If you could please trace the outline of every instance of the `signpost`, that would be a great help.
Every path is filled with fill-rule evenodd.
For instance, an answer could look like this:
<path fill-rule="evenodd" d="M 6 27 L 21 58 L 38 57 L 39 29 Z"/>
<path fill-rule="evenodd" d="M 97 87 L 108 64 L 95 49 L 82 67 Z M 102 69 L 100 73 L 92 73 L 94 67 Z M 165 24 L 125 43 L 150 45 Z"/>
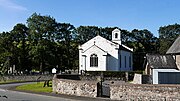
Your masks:
<path fill-rule="evenodd" d="M 52 70 L 52 74 L 56 74 L 56 70 L 57 72 L 56 68 L 53 68 Z"/>

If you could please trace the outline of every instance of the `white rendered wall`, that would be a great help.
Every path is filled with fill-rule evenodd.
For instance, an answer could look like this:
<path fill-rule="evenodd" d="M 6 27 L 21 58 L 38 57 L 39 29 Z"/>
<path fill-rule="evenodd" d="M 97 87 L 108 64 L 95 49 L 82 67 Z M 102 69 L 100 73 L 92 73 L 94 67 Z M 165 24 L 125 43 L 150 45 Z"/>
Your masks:
<path fill-rule="evenodd" d="M 119 69 L 118 70 L 119 64 L 119 59 L 115 57 L 111 56 L 108 56 L 108 62 L 107 60 L 108 66 L 107 67 L 109 71 L 118 71 Z M 115 55 L 116 53 L 118 56 L 118 50 L 116 50 L 112 52 L 114 52 Z"/>
<path fill-rule="evenodd" d="M 104 70 L 115 71 L 119 71 L 119 70 L 123 71 L 127 71 L 132 70 L 132 66 L 133 62 L 132 63 L 133 56 L 132 58 L 132 53 L 128 51 L 121 51 L 121 62 L 122 64 L 120 69 L 120 65 L 119 46 L 119 44 L 116 44 L 100 36 L 97 36 L 95 37 L 79 47 L 79 49 L 81 49 L 83 50 L 78 52 L 81 52 L 79 58 L 81 58 L 80 61 L 80 69 L 84 70 L 85 69 L 81 67 L 82 63 L 82 57 L 81 57 L 82 55 L 86 55 L 86 62 L 87 70 L 99 70 L 106 71 Z M 98 52 L 96 53 L 98 56 L 98 66 L 101 65 L 100 67 L 96 68 L 89 68 L 90 66 L 90 55 L 94 52 Z M 129 57 L 131 54 L 131 66 L 129 66 Z M 124 67 L 125 65 L 124 56 L 126 56 L 126 68 Z M 108 56 L 102 56 L 102 54 L 107 54 L 108 52 Z M 92 47 L 94 45 L 99 47 Z"/>
<path fill-rule="evenodd" d="M 107 40 L 104 38 L 100 36 L 97 36 L 87 42 L 80 47 L 82 47 L 84 51 L 88 49 L 88 48 L 94 44 L 102 49 L 108 53 L 115 58 L 118 59 L 118 55 L 117 52 L 114 51 L 116 51 L 115 48 L 119 48 L 119 45 L 111 42 L 112 41 Z"/>
<path fill-rule="evenodd" d="M 83 69 L 83 68 L 82 65 L 83 67 L 82 62 L 83 64 L 82 59 L 82 49 L 79 49 L 79 74 L 81 69 L 82 71 Z"/>
<path fill-rule="evenodd" d="M 88 71 L 106 71 L 106 56 L 104 56 L 108 54 L 106 53 L 97 47 L 95 46 L 94 46 L 92 47 L 83 53 L 82 54 L 82 55 L 86 55 L 86 59 L 85 57 L 86 61 L 85 59 L 86 63 L 86 68 L 83 68 L 84 71 L 86 69 Z M 92 54 L 96 54 L 98 58 L 98 67 L 90 67 L 90 57 Z"/>

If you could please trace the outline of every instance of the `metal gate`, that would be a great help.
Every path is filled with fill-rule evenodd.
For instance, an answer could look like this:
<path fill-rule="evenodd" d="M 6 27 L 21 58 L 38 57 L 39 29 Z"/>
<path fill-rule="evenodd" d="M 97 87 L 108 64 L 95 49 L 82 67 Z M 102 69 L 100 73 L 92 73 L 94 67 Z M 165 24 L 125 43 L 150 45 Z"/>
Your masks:
<path fill-rule="evenodd" d="M 105 97 L 110 97 L 110 88 L 108 83 L 103 82 L 102 85 L 102 96 Z"/>
<path fill-rule="evenodd" d="M 110 97 L 110 88 L 108 83 L 102 82 L 98 82 L 97 87 L 97 96 L 100 97 Z"/>

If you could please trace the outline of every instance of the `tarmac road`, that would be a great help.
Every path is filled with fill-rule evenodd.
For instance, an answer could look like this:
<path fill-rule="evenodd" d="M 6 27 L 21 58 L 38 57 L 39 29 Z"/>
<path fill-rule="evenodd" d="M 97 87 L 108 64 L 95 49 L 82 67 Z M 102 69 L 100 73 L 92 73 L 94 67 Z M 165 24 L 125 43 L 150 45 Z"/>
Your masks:
<path fill-rule="evenodd" d="M 12 87 L 24 84 L 28 84 L 26 83 L 16 83 L 14 84 L 8 84 L 0 85 L 0 101 L 78 101 L 80 100 L 75 100 L 71 99 L 58 97 L 43 95 L 38 94 L 28 93 L 21 92 L 8 90 L 9 89 Z M 31 81 L 30 83 L 32 83 Z"/>
<path fill-rule="evenodd" d="M 32 83 L 34 82 L 29 82 L 27 83 L 20 83 L 6 84 L 0 85 L 0 101 L 87 101 L 85 100 L 90 101 L 110 101 L 110 99 L 94 98 L 81 97 L 75 96 L 62 95 L 56 94 L 41 94 L 29 93 L 16 91 L 8 90 L 11 88 L 19 85 Z"/>
<path fill-rule="evenodd" d="M 77 100 L 70 99 L 57 97 L 51 96 L 40 95 L 38 94 L 26 93 L 14 91 L 12 91 L 0 89 L 0 95 L 1 93 L 0 101 L 79 101 Z"/>

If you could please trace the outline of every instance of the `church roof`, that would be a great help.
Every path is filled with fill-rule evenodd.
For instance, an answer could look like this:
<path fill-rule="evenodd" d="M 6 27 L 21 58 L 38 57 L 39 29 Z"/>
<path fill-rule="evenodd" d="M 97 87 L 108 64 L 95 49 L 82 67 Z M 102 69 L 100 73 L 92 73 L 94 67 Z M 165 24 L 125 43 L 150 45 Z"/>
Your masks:
<path fill-rule="evenodd" d="M 151 68 L 156 69 L 178 69 L 174 59 L 172 55 L 153 55 L 147 54 L 146 56 L 148 64 L 149 64 Z"/>
<path fill-rule="evenodd" d="M 103 39 L 101 40 L 106 40 L 107 43 L 111 44 L 111 45 L 116 47 L 116 49 L 118 49 L 128 51 L 133 52 L 133 49 L 126 46 L 122 44 L 120 46 L 119 44 L 108 40 L 104 38 L 99 35 L 97 35 L 97 36 L 91 39 L 79 47 L 80 50 L 80 47 L 84 47 L 82 46 L 87 45 L 85 44 L 89 42 L 92 41 L 90 42 L 94 41 L 92 45 L 92 42 L 90 46 L 89 47 L 89 48 L 86 49 L 86 50 L 90 48 L 95 44 L 96 44 L 96 42 L 98 38 Z M 97 45 L 96 45 L 97 47 L 105 52 L 107 52 L 101 48 Z"/>
<path fill-rule="evenodd" d="M 180 36 L 179 36 L 168 50 L 166 53 L 169 54 L 180 54 Z"/>
<path fill-rule="evenodd" d="M 126 46 L 122 44 L 121 43 L 120 47 L 123 47 L 119 49 L 126 50 L 132 52 L 133 52 L 133 49 Z"/>

